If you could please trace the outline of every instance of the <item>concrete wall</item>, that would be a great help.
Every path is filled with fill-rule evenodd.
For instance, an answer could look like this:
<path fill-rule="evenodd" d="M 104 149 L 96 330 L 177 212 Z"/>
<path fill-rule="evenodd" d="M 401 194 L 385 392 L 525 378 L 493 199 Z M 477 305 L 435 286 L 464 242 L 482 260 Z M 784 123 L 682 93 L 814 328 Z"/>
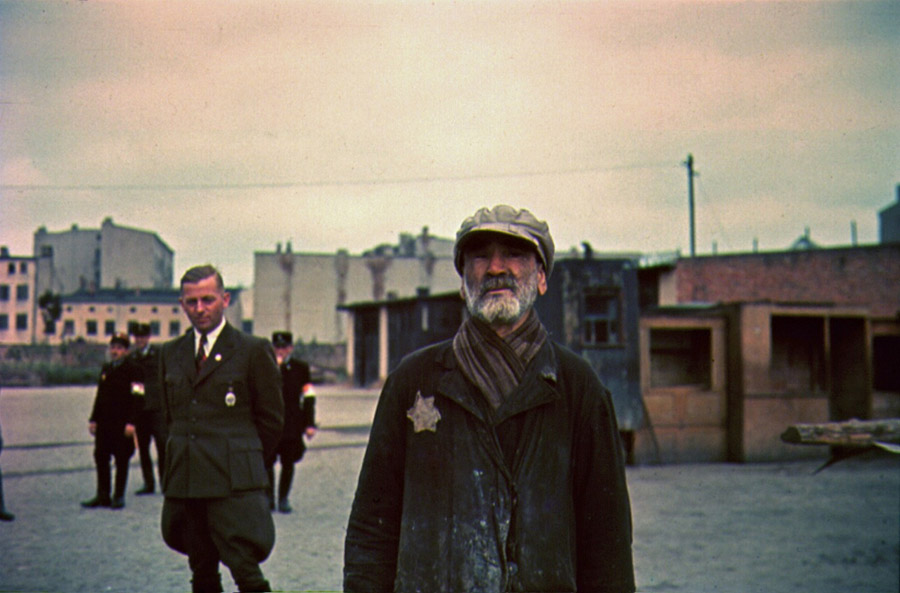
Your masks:
<path fill-rule="evenodd" d="M 43 226 L 34 233 L 34 253 L 37 257 L 49 249 L 53 252 L 48 274 L 41 274 L 38 287 L 40 292 L 48 290 L 58 294 L 69 294 L 82 290 L 95 290 L 103 288 L 151 288 L 164 289 L 173 287 L 173 252 L 155 233 L 116 225 L 108 218 L 103 221 L 101 229 L 79 229 L 75 224 L 68 231 L 48 232 Z"/>
<path fill-rule="evenodd" d="M 725 319 L 721 317 L 700 316 L 644 317 L 640 323 L 641 369 L 641 388 L 646 411 L 644 427 L 635 434 L 633 461 L 639 463 L 721 462 L 727 460 L 727 384 Z M 653 337 L 658 331 L 697 332 L 697 336 L 708 336 L 708 347 L 700 351 L 705 360 L 662 352 L 655 347 Z M 684 367 L 697 367 L 705 369 L 702 373 Z"/>
<path fill-rule="evenodd" d="M 105 219 L 101 229 L 101 257 L 100 266 L 101 288 L 170 288 L 173 284 L 173 252 L 153 233 L 127 228 L 114 225 L 110 219 Z"/>
<path fill-rule="evenodd" d="M 346 252 L 331 254 L 312 254 L 281 252 L 257 252 L 254 256 L 254 334 L 269 337 L 273 331 L 288 330 L 294 334 L 295 341 L 341 344 L 346 341 L 347 314 L 337 310 L 338 305 L 383 299 L 392 296 L 402 298 L 414 296 L 426 277 L 432 293 L 457 290 L 460 282 L 451 258 L 441 257 L 433 259 L 431 275 L 423 273 L 425 258 L 405 257 L 379 257 L 352 255 Z"/>

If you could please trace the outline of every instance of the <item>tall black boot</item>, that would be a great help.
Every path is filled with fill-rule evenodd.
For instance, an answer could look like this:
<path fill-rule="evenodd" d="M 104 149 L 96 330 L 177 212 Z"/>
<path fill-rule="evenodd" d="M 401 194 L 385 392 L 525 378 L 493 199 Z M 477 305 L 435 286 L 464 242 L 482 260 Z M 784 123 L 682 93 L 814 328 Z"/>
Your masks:
<path fill-rule="evenodd" d="M 283 463 L 279 483 L 279 489 L 278 508 L 279 512 L 286 513 L 292 512 L 292 508 L 288 499 L 294 475 L 294 463 Z"/>
<path fill-rule="evenodd" d="M 125 491 L 127 483 L 130 457 L 117 456 L 116 461 L 115 486 L 113 497 L 111 501 L 111 508 L 116 509 L 124 508 L 125 504 Z"/>
<path fill-rule="evenodd" d="M 221 593 L 223 589 L 221 582 L 221 574 L 214 574 L 216 575 L 202 576 L 195 575 L 191 582 L 192 588 L 192 593 Z"/>
<path fill-rule="evenodd" d="M 2 481 L 2 471 L 0 471 L 0 520 L 5 521 L 12 521 L 15 519 L 15 515 L 7 511 L 4 501 Z"/>
<path fill-rule="evenodd" d="M 111 471 L 108 457 L 104 461 L 100 455 L 95 454 L 95 459 L 97 470 L 97 488 L 95 497 L 81 502 L 82 507 L 89 508 L 108 507 L 111 503 L 110 493 Z"/>

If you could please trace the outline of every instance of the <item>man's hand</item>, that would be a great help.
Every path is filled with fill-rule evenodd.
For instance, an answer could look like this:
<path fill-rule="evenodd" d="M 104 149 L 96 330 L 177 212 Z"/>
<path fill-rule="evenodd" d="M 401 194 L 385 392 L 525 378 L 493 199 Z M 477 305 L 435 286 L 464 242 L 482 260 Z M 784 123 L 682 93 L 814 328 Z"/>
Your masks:
<path fill-rule="evenodd" d="M 124 435 L 127 437 L 131 438 L 135 436 L 135 429 L 134 425 L 130 424 L 126 424 L 125 426 Z"/>
<path fill-rule="evenodd" d="M 88 429 L 90 434 L 92 435 L 96 435 L 97 423 L 95 422 L 89 422 Z"/>
<path fill-rule="evenodd" d="M 316 434 L 317 432 L 317 428 L 315 427 L 309 427 L 305 429 L 305 434 L 308 439 L 312 439 Z"/>

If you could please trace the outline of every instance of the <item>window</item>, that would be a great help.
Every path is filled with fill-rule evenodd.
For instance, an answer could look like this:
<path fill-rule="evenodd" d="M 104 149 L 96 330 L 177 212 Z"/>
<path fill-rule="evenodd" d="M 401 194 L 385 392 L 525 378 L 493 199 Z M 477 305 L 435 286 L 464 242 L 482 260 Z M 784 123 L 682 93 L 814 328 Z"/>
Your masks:
<path fill-rule="evenodd" d="M 169 336 L 172 337 L 178 336 L 180 333 L 180 321 L 176 320 L 169 321 Z"/>
<path fill-rule="evenodd" d="M 10 275 L 14 275 L 15 273 L 15 263 L 10 262 L 8 265 L 8 274 Z"/>
<path fill-rule="evenodd" d="M 106 336 L 110 336 L 114 335 L 116 330 L 115 325 L 115 320 L 106 320 L 104 327 L 104 332 Z"/>
<path fill-rule="evenodd" d="M 64 320 L 63 336 L 70 335 L 75 335 L 75 323 L 73 319 Z"/>
<path fill-rule="evenodd" d="M 21 284 L 16 286 L 16 297 L 17 301 L 27 301 L 29 297 L 29 286 L 26 284 Z"/>
<path fill-rule="evenodd" d="M 0 287 L 0 301 L 8 301 L 10 294 L 10 289 L 9 285 L 3 284 Z"/>
<path fill-rule="evenodd" d="M 771 353 L 770 370 L 773 390 L 778 393 L 821 393 L 826 391 L 827 373 L 825 346 L 825 321 L 820 317 L 787 316 L 773 315 L 771 319 Z"/>
<path fill-rule="evenodd" d="M 90 336 L 94 336 L 98 334 L 97 333 L 98 325 L 96 320 L 86 320 L 86 334 Z"/>
<path fill-rule="evenodd" d="M 0 330 L 7 330 L 9 327 L 9 318 L 8 314 L 0 314 Z"/>
<path fill-rule="evenodd" d="M 21 262 L 19 266 L 19 272 L 23 274 L 27 274 L 27 269 L 28 267 L 26 262 Z"/>
<path fill-rule="evenodd" d="M 149 325 L 150 325 L 150 329 L 152 337 L 153 336 L 159 336 L 160 334 L 160 325 L 159 321 L 151 321 Z"/>
<path fill-rule="evenodd" d="M 590 287 L 584 290 L 583 298 L 582 343 L 587 346 L 615 345 L 623 343 L 623 339 L 621 334 L 618 290 L 604 287 Z"/>
<path fill-rule="evenodd" d="M 16 315 L 16 330 L 23 331 L 28 329 L 28 317 L 27 313 L 21 313 Z"/>
<path fill-rule="evenodd" d="M 89 310 L 89 312 L 93 313 L 95 312 L 95 308 L 94 306 L 90 306 L 88 310 Z"/>
<path fill-rule="evenodd" d="M 129 312 L 132 313 L 136 313 L 136 307 L 130 307 Z"/>
<path fill-rule="evenodd" d="M 45 335 L 54 335 L 56 332 L 56 321 L 51 319 L 52 320 L 46 320 L 44 326 L 44 331 Z"/>
<path fill-rule="evenodd" d="M 650 360 L 651 386 L 656 387 L 687 386 L 700 386 L 707 389 L 711 386 L 712 361 L 711 352 L 711 330 L 704 328 L 687 328 L 683 329 L 653 328 L 650 332 Z"/>

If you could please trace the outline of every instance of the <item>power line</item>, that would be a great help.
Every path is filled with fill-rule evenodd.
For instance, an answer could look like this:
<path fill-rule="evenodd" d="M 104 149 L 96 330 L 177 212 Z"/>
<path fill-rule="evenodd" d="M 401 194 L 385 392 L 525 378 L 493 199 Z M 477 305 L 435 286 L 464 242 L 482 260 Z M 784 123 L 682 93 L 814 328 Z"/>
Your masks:
<path fill-rule="evenodd" d="M 590 167 L 540 171 L 429 177 L 417 177 L 361 180 L 262 182 L 234 183 L 160 184 L 0 184 L 0 190 L 7 191 L 183 191 L 261 189 L 284 189 L 304 187 L 331 187 L 377 185 L 402 185 L 411 184 L 522 178 L 649 169 L 674 167 L 674 163 L 665 162 L 661 163 L 637 163 L 605 167 Z"/>

